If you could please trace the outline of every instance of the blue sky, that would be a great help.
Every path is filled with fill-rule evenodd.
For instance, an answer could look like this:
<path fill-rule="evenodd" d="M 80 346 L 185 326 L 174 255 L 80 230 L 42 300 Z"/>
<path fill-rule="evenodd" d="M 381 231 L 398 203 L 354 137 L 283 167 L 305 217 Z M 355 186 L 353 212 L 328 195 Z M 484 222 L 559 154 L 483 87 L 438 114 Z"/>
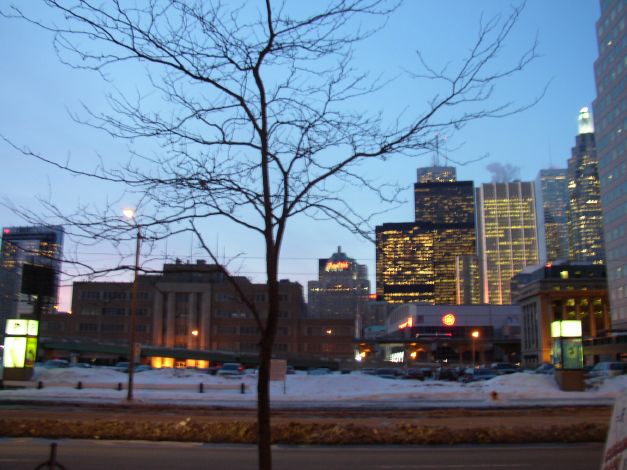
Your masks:
<path fill-rule="evenodd" d="M 522 75 L 502 83 L 497 91 L 498 98 L 523 104 L 532 101 L 550 81 L 546 96 L 532 109 L 504 119 L 475 122 L 463 128 L 448 146 L 457 148 L 448 157 L 462 163 L 486 156 L 481 160 L 458 167 L 458 178 L 479 184 L 491 180 L 486 165 L 495 162 L 519 166 L 521 179 L 533 180 L 541 168 L 565 167 L 577 131 L 576 120 L 579 108 L 591 105 L 595 95 L 593 65 L 597 52 L 594 26 L 599 14 L 598 0 L 528 0 L 520 21 L 500 61 L 506 66 L 538 37 L 538 57 Z M 24 23 L 0 19 L 0 133 L 20 144 L 60 161 L 92 165 L 99 154 L 106 161 L 125 161 L 126 147 L 102 134 L 73 123 L 68 113 L 80 111 L 82 102 L 97 110 L 105 105 L 103 95 L 109 87 L 96 74 L 70 69 L 58 62 L 48 34 Z M 385 28 L 355 51 L 359 69 L 390 77 L 417 68 L 415 50 L 420 49 L 429 62 L 439 65 L 458 59 L 466 52 L 477 30 L 480 18 L 508 12 L 511 3 L 499 0 L 417 0 L 406 2 L 389 20 Z M 79 204 L 100 206 L 109 202 L 122 208 L 124 202 L 113 188 L 84 179 L 72 177 L 38 162 L 25 158 L 0 141 L 0 197 L 38 212 L 37 196 L 52 200 L 61 207 L 71 211 Z M 299 281 L 303 284 L 316 277 L 317 258 L 329 256 L 341 245 L 347 254 L 368 265 L 371 282 L 374 291 L 374 245 L 347 232 L 335 224 L 296 219 L 288 229 L 281 265 L 281 277 Z M 217 224 L 207 228 L 207 238 L 227 258 L 240 253 L 240 258 L 230 264 L 231 270 L 263 282 L 263 245 L 258 237 Z M 382 95 L 362 104 L 369 109 L 382 108 L 384 113 L 391 115 L 403 109 L 410 100 L 418 108 L 433 93 L 429 83 L 398 79 Z M 431 164 L 430 156 L 421 161 L 400 159 L 364 169 L 383 181 L 396 182 L 410 189 L 415 180 L 415 168 Z M 188 237 L 170 241 L 157 249 L 155 256 L 177 256 L 183 259 L 203 257 Z M 412 221 L 413 215 L 412 191 L 404 192 L 407 203 L 376 218 L 376 223 Z M 80 259 L 95 264 L 107 264 L 113 256 L 107 247 L 94 246 L 77 248 Z M 141 83 L 134 70 L 113 78 L 114 86 L 129 88 Z M 0 225 L 7 226 L 24 224 L 20 218 L 4 207 L 0 207 Z M 354 200 L 366 211 L 383 209 L 375 199 L 358 195 Z M 66 288 L 63 307 L 69 307 Z"/>

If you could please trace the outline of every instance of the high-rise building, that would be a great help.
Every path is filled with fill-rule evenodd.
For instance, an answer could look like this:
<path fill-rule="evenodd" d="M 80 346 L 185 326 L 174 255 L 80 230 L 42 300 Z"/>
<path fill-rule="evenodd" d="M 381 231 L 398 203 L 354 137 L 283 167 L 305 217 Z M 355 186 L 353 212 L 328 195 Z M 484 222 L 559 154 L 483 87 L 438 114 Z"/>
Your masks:
<path fill-rule="evenodd" d="M 476 190 L 478 249 L 483 282 L 482 291 L 483 302 L 493 304 L 511 304 L 511 278 L 526 266 L 539 263 L 539 254 L 537 220 L 535 206 L 535 192 L 533 182 L 518 182 L 506 183 L 485 183 Z"/>
<path fill-rule="evenodd" d="M 308 317 L 319 318 L 345 318 L 355 319 L 365 307 L 370 291 L 370 284 L 367 273 L 367 266 L 358 263 L 341 251 L 341 247 L 338 247 L 338 251 L 329 258 L 319 259 L 319 280 L 308 282 Z"/>
<path fill-rule="evenodd" d="M 456 181 L 455 168 L 434 166 L 418 169 L 418 182 L 414 185 L 415 203 L 415 223 L 384 224 L 376 228 L 377 244 L 377 299 L 392 302 L 426 302 L 438 304 L 455 304 L 469 298 L 479 301 L 479 297 L 473 297 L 471 285 L 476 280 L 470 267 L 468 258 L 476 255 L 473 182 L 469 181 Z M 464 287 L 464 293 L 459 292 Z"/>
<path fill-rule="evenodd" d="M 622 0 L 602 0 L 601 5 L 601 15 L 596 24 L 599 54 L 594 66 L 596 82 L 597 96 L 593 104 L 600 186 L 601 202 L 603 213 L 604 235 L 608 281 L 608 287 L 612 324 L 614 329 L 627 329 L 627 131 L 625 124 L 627 117 L 627 69 L 625 62 L 624 46 L 627 39 L 627 4 Z"/>
<path fill-rule="evenodd" d="M 568 162 L 568 189 L 569 195 L 568 214 L 569 248 L 570 260 L 589 263 L 603 264 L 605 260 L 602 226 L 603 215 L 601 207 L 597 157 L 596 153 L 595 138 L 591 117 L 587 108 L 582 108 L 579 115 L 579 131 L 576 137 L 576 145 L 572 149 L 572 156 Z"/>
<path fill-rule="evenodd" d="M 433 223 L 426 226 L 411 223 L 387 223 L 376 227 L 376 287 L 377 299 L 392 303 L 421 302 L 434 303 L 435 295 L 434 248 Z"/>
<path fill-rule="evenodd" d="M 567 169 L 541 169 L 536 180 L 536 189 L 540 239 L 544 242 L 545 246 L 540 245 L 542 262 L 565 259 L 569 258 L 569 252 L 568 219 L 567 215 L 568 205 Z"/>
<path fill-rule="evenodd" d="M 434 166 L 417 168 L 417 183 L 440 182 L 456 182 L 456 171 L 455 167 L 434 165 Z"/>
<path fill-rule="evenodd" d="M 455 264 L 456 299 L 455 304 L 460 305 L 472 305 L 481 303 L 481 298 L 480 267 L 478 257 L 475 254 L 471 255 L 466 255 L 456 256 Z"/>
<path fill-rule="evenodd" d="M 5 227 L 2 231 L 2 239 L 0 258 L 0 336 L 4 335 L 4 324 L 6 319 L 33 313 L 34 307 L 28 296 L 22 293 L 22 276 L 24 264 L 51 268 L 53 275 L 52 281 L 54 296 L 46 299 L 42 306 L 42 313 L 49 313 L 57 302 L 57 296 L 62 255 L 64 232 L 61 226 L 34 226 L 32 227 Z"/>

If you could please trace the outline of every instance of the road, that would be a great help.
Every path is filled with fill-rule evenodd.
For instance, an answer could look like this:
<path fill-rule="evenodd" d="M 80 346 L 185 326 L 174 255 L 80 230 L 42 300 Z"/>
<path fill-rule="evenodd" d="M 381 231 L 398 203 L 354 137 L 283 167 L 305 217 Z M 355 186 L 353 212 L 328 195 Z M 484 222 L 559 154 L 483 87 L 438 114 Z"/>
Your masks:
<path fill-rule="evenodd" d="M 550 470 L 565 468 L 572 470 L 585 470 L 599 468 L 604 445 L 591 443 L 570 445 L 510 445 L 488 446 L 372 446 L 366 447 L 274 446 L 274 470 L 318 470 L 322 467 L 326 470 L 346 469 L 373 470 L 481 469 Z M 256 469 L 256 447 L 248 445 L 211 445 L 195 443 L 152 442 L 136 441 L 51 440 L 24 438 L 8 439 L 0 439 L 0 469 L 30 470 L 47 460 L 51 442 L 58 442 L 57 459 L 67 470 L 85 469 L 96 470 L 154 469 L 195 469 L 199 468 L 241 470 Z"/>

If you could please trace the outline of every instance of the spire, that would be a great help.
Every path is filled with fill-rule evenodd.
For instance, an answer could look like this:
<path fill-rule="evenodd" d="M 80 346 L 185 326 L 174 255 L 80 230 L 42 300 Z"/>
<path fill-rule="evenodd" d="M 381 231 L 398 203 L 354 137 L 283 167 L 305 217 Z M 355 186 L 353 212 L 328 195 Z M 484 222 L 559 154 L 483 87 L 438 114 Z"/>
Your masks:
<path fill-rule="evenodd" d="M 578 134 L 594 133 L 594 128 L 591 114 L 589 111 L 588 107 L 582 107 L 579 113 L 578 120 Z"/>

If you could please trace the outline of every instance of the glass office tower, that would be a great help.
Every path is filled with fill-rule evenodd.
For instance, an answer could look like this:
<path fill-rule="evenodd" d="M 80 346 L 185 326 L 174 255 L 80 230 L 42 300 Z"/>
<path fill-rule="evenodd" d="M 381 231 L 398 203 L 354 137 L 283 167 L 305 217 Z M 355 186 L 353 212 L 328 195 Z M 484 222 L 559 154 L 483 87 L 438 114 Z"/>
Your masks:
<path fill-rule="evenodd" d="M 536 180 L 536 188 L 538 212 L 540 239 L 544 241 L 545 249 L 541 257 L 541 262 L 568 259 L 569 253 L 568 216 L 567 218 L 568 200 L 567 169 L 541 169 Z"/>
<path fill-rule="evenodd" d="M 434 166 L 418 169 L 418 182 L 414 185 L 415 203 L 415 223 L 385 224 L 377 228 L 377 299 L 392 302 L 427 302 L 435 304 L 455 304 L 463 302 L 479 302 L 479 297 L 472 294 L 479 289 L 473 289 L 472 283 L 478 283 L 471 265 L 471 258 L 476 256 L 476 248 L 473 183 L 469 181 L 455 181 L 455 168 Z"/>
<path fill-rule="evenodd" d="M 0 310 L 1 336 L 4 332 L 4 323 L 7 318 L 15 318 L 20 315 L 33 313 L 33 306 L 27 295 L 21 294 L 23 265 L 28 264 L 52 268 L 54 275 L 53 281 L 55 294 L 53 298 L 48 299 L 43 306 L 43 313 L 50 312 L 56 304 L 58 292 L 64 234 L 62 226 L 36 226 L 34 227 L 3 227 L 0 260 Z"/>
<path fill-rule="evenodd" d="M 432 224 L 420 225 L 413 223 L 387 223 L 376 227 L 376 287 L 377 299 L 392 303 L 419 302 L 434 303 L 435 293 L 434 248 L 434 233 Z"/>
<path fill-rule="evenodd" d="M 570 259 L 575 261 L 598 264 L 604 264 L 605 258 L 602 222 L 603 218 L 600 197 L 600 189 L 595 139 L 592 123 L 592 119 L 587 108 L 582 108 L 579 115 L 579 131 L 576 137 L 576 145 L 572 149 L 572 156 L 568 162 L 568 187 L 569 197 L 568 214 L 569 248 Z"/>
<path fill-rule="evenodd" d="M 601 0 L 601 15 L 596 25 L 599 54 L 594 66 L 597 95 L 593 104 L 601 199 L 603 211 L 603 222 L 609 297 L 613 329 L 627 329 L 627 131 L 626 127 L 627 115 L 627 64 L 625 57 L 627 6 L 624 0 Z"/>
<path fill-rule="evenodd" d="M 485 183 L 476 190 L 478 249 L 483 282 L 482 291 L 483 302 L 493 304 L 511 304 L 511 278 L 526 266 L 539 263 L 538 231 L 535 204 L 535 191 L 533 182 L 518 182 L 505 183 Z"/>

